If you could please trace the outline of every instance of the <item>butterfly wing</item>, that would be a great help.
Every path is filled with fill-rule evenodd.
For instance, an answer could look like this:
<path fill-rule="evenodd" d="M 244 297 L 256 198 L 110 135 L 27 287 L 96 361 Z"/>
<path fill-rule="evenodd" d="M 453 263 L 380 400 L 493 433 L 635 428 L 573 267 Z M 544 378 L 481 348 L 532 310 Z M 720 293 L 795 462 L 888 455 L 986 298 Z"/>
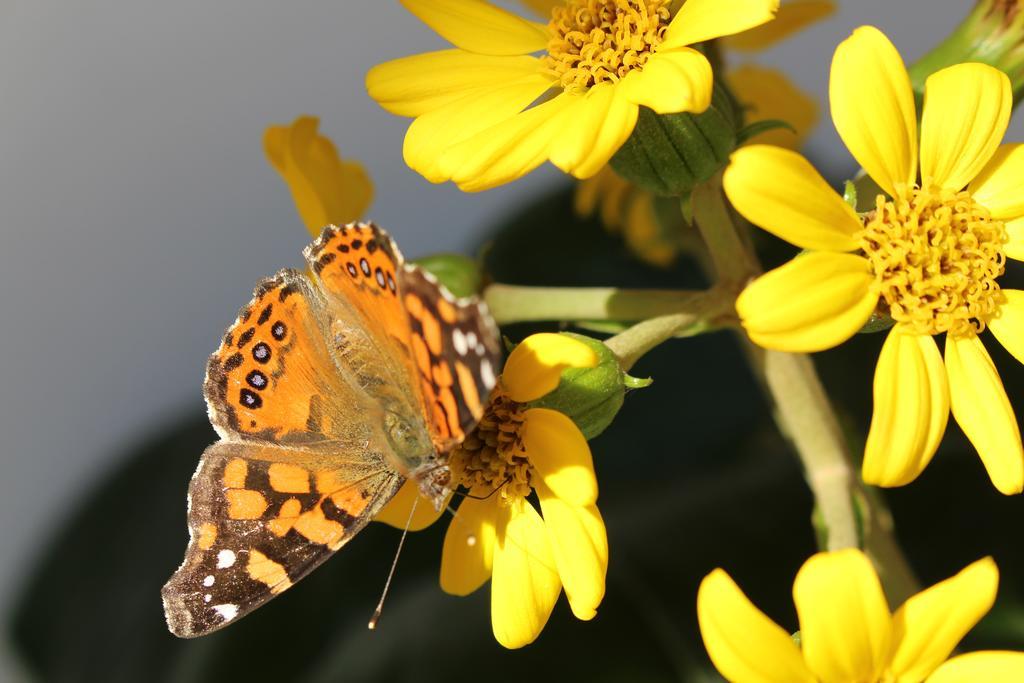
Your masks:
<path fill-rule="evenodd" d="M 377 402 L 360 387 L 354 371 L 336 357 L 328 341 L 334 316 L 327 308 L 328 304 L 304 274 L 291 270 L 284 270 L 258 284 L 252 302 L 242 309 L 217 350 L 208 361 L 204 391 L 212 424 L 223 438 L 295 445 L 333 440 L 352 442 L 366 437 L 373 419 L 382 411 Z"/>
<path fill-rule="evenodd" d="M 385 349 L 392 362 L 377 384 L 386 387 L 400 386 L 402 396 L 416 397 L 414 411 L 424 416 L 436 450 L 442 454 L 461 441 L 482 415 L 483 407 L 495 383 L 501 355 L 496 328 L 485 306 L 476 300 L 458 300 L 430 275 L 415 265 L 405 263 L 395 243 L 384 230 L 369 222 L 336 227 L 329 225 L 305 253 L 308 262 L 330 300 L 351 311 L 363 324 L 358 327 L 370 336 L 365 345 Z M 336 338 L 347 338 L 343 330 Z M 405 468 L 416 463 L 404 462 Z M 360 346 L 350 342 L 348 348 Z"/>
<path fill-rule="evenodd" d="M 252 442 L 244 443 L 221 441 L 207 448 L 189 487 L 189 542 L 183 563 L 163 588 L 164 610 L 170 630 L 180 638 L 209 634 L 248 613 L 296 583 L 351 539 L 394 495 L 404 480 L 383 458 L 371 459 L 362 447 L 321 451 Z"/>
<path fill-rule="evenodd" d="M 251 611 L 296 582 L 356 534 L 396 492 L 404 478 L 393 466 L 390 444 L 384 431 L 384 409 L 361 385 L 360 371 L 345 364 L 329 342 L 332 324 L 339 317 L 303 273 L 287 270 L 261 282 L 209 361 L 204 389 L 211 419 L 222 440 L 206 450 L 190 486 L 188 519 L 190 538 L 183 563 L 163 589 L 165 612 L 171 632 L 188 637 L 206 634 Z"/>

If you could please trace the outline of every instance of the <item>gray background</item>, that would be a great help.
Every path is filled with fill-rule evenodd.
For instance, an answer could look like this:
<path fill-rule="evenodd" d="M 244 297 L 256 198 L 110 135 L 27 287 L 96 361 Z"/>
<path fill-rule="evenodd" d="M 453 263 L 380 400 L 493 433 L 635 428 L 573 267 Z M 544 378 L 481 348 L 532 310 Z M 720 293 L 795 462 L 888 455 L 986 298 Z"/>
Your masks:
<path fill-rule="evenodd" d="M 563 179 L 549 167 L 512 186 L 473 196 L 427 183 L 401 163 L 401 140 L 406 122 L 383 112 L 364 94 L 363 75 L 371 65 L 387 59 L 442 46 L 442 42 L 394 2 L 100 1 L 90 2 L 0 1 L 0 393 L 0 541 L 0 614 L 5 613 L 39 546 L 89 485 L 104 476 L 123 450 L 159 426 L 202 405 L 200 386 L 205 359 L 257 279 L 284 266 L 297 266 L 307 238 L 286 189 L 262 157 L 261 134 L 265 125 L 315 113 L 344 156 L 365 162 L 378 194 L 369 215 L 395 233 L 407 256 L 468 247 L 505 212 Z M 824 101 L 831 50 L 856 25 L 872 22 L 885 30 L 910 62 L 949 31 L 972 3 L 929 0 L 860 0 L 849 3 L 833 18 L 763 56 L 759 61 L 785 66 L 797 83 Z M 826 118 L 813 137 L 809 152 L 838 178 L 853 168 Z M 13 678 L 16 665 L 0 651 L 0 679 Z M 1011 137 L 1024 138 L 1019 121 Z"/>

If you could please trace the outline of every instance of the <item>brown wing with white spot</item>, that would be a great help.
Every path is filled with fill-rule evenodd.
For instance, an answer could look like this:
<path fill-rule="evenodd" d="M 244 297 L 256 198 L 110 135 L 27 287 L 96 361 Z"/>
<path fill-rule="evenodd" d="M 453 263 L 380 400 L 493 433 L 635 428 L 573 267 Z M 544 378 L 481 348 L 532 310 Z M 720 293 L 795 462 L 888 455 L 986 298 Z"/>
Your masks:
<path fill-rule="evenodd" d="M 184 561 L 162 590 L 165 614 L 171 632 L 182 638 L 208 634 L 240 618 L 292 586 L 351 539 L 397 491 L 404 480 L 383 457 L 369 458 L 365 449 L 317 451 L 265 444 L 220 442 L 207 448 L 189 488 L 189 541 Z"/>
<path fill-rule="evenodd" d="M 212 422 L 223 439 L 206 450 L 190 485 L 188 523 L 190 538 L 183 563 L 161 591 L 170 631 L 184 637 L 203 635 L 244 615 L 294 584 L 361 530 L 395 493 L 405 478 L 394 468 L 392 449 L 384 430 L 385 408 L 362 386 L 360 371 L 338 357 L 330 340 L 336 314 L 328 315 L 326 299 L 301 272 L 285 270 L 261 282 L 209 361 L 204 389 Z"/>
<path fill-rule="evenodd" d="M 475 299 L 457 299 L 429 273 L 416 266 L 406 264 L 401 272 L 400 285 L 404 305 L 410 320 L 410 347 L 418 378 L 423 409 L 428 418 L 435 444 L 445 451 L 462 441 L 479 420 L 495 383 L 501 357 L 497 328 L 483 303 Z"/>

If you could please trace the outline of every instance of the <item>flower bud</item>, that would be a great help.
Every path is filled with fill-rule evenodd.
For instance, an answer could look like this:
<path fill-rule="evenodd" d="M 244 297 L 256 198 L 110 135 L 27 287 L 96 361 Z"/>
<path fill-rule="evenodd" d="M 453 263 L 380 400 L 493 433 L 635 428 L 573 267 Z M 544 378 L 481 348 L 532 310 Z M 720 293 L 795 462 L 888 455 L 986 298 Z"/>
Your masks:
<path fill-rule="evenodd" d="M 1006 73 L 1012 83 L 1015 105 L 1019 103 L 1024 91 L 1024 0 L 978 0 L 974 8 L 966 18 L 946 39 L 909 69 L 912 84 L 919 101 L 923 98 L 925 81 L 933 73 L 949 66 L 969 62 L 977 62 L 990 65 Z"/>
<path fill-rule="evenodd" d="M 559 386 L 553 391 L 531 403 L 531 407 L 542 407 L 556 410 L 570 417 L 588 440 L 597 436 L 612 422 L 623 403 L 626 390 L 646 386 L 650 383 L 630 377 L 623 372 L 616 357 L 609 348 L 599 341 L 582 335 L 561 333 L 581 342 L 593 350 L 599 359 L 595 366 L 584 368 L 568 368 L 562 372 Z"/>
<path fill-rule="evenodd" d="M 701 114 L 680 113 L 660 115 L 645 107 L 641 107 L 635 128 L 631 136 L 610 161 L 611 165 L 618 174 L 642 188 L 660 196 L 685 196 L 697 185 L 709 179 L 728 163 L 730 153 L 735 149 L 740 121 L 731 94 L 716 81 L 710 107 Z"/>
<path fill-rule="evenodd" d="M 454 296 L 462 298 L 478 294 L 482 287 L 483 281 L 483 274 L 478 262 L 463 255 L 450 253 L 442 253 L 412 260 L 412 262 L 434 275 Z"/>

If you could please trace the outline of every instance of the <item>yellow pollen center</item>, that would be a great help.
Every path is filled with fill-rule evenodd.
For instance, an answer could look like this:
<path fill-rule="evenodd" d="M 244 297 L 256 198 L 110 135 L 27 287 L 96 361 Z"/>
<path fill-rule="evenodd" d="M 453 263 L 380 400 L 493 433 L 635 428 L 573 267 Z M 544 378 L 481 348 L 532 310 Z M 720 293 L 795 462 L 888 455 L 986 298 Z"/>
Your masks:
<path fill-rule="evenodd" d="M 556 77 L 564 90 L 580 92 L 605 81 L 616 82 L 635 69 L 641 69 L 661 42 L 667 29 L 671 14 L 669 8 L 670 0 L 568 0 L 565 5 L 554 7 L 549 25 L 550 38 L 547 53 L 542 59 L 545 69 Z"/>
<path fill-rule="evenodd" d="M 892 201 L 881 195 L 876 198 L 876 208 L 864 218 L 864 227 L 859 236 L 861 247 L 871 264 L 879 293 L 894 320 L 911 326 L 917 333 L 932 335 L 947 332 L 956 336 L 968 336 L 981 332 L 1003 298 L 996 280 L 1005 270 L 1004 244 L 1006 237 L 1004 222 L 991 219 L 988 210 L 975 202 L 967 191 L 911 188 L 899 191 Z"/>
<path fill-rule="evenodd" d="M 498 389 L 494 395 L 476 429 L 450 454 L 449 463 L 453 483 L 475 491 L 476 495 L 496 495 L 499 504 L 507 505 L 530 494 L 533 469 L 525 454 L 520 435 L 524 406 L 510 399 Z"/>

